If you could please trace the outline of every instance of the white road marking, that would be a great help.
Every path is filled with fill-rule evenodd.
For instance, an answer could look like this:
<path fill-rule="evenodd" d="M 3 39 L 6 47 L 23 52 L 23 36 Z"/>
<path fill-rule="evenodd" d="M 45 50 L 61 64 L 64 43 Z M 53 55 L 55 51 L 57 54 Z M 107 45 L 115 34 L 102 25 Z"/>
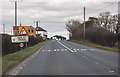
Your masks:
<path fill-rule="evenodd" d="M 20 67 L 20 69 L 23 69 L 23 67 Z"/>
<path fill-rule="evenodd" d="M 74 52 L 77 52 L 76 48 L 75 50 L 74 48 Z"/>
<path fill-rule="evenodd" d="M 99 62 L 95 61 L 94 62 L 95 64 L 102 67 L 102 70 L 104 67 L 104 71 L 106 69 L 107 70 L 111 73 L 114 73 L 115 71 L 108 68 L 100 64 Z M 73 49 L 71 49 L 64 45 L 60 42 L 58 40 L 59 45 L 60 44 L 64 47 L 72 52 L 76 52 L 72 50 L 75 50 L 79 50 L 79 49 L 75 49 L 71 50 Z M 87 49 L 80 49 L 80 50 L 84 51 L 87 51 Z M 95 49 L 90 49 L 91 51 L 95 51 Z M 83 56 L 81 57 L 87 58 L 89 57 Z M 101 68 L 100 67 L 100 69 L 101 69 Z"/>
<path fill-rule="evenodd" d="M 87 51 L 87 49 L 81 49 L 79 50 L 86 51 Z"/>
<path fill-rule="evenodd" d="M 95 49 L 90 49 L 90 51 L 95 51 Z"/>
<path fill-rule="evenodd" d="M 76 52 L 72 50 L 71 49 L 64 45 L 60 42 L 58 40 L 58 43 L 67 49 L 72 52 Z"/>
<path fill-rule="evenodd" d="M 41 48 L 36 51 L 36 52 L 26 59 L 19 64 L 13 69 L 12 70 L 12 71 L 5 72 L 7 73 L 4 75 L 16 75 L 20 72 L 21 68 L 22 70 L 24 66 L 32 59 L 34 58 L 32 57 L 35 57 L 41 50 L 44 46 L 41 47 Z"/>
<path fill-rule="evenodd" d="M 41 50 L 44 51 L 48 51 L 46 50 Z M 36 54 L 37 54 L 37 53 L 36 52 Z"/>
<path fill-rule="evenodd" d="M 86 51 L 88 49 L 82 49 Z"/>
<path fill-rule="evenodd" d="M 64 51 L 64 49 L 61 49 L 61 51 Z"/>
<path fill-rule="evenodd" d="M 99 64 L 97 61 L 96 64 Z"/>
<path fill-rule="evenodd" d="M 67 49 L 64 50 L 67 51 Z"/>
<path fill-rule="evenodd" d="M 82 48 L 81 50 L 83 50 Z"/>
<path fill-rule="evenodd" d="M 112 73 L 116 71 L 111 70 L 108 72 Z"/>
<path fill-rule="evenodd" d="M 98 62 L 95 61 L 94 63 L 98 65 L 107 70 L 111 73 L 114 73 L 115 71 L 108 68 L 102 65 Z"/>
<path fill-rule="evenodd" d="M 87 56 L 82 56 L 85 57 Z"/>
<path fill-rule="evenodd" d="M 56 50 L 59 51 L 59 49 Z"/>
<path fill-rule="evenodd" d="M 53 50 L 56 51 L 56 49 Z"/>

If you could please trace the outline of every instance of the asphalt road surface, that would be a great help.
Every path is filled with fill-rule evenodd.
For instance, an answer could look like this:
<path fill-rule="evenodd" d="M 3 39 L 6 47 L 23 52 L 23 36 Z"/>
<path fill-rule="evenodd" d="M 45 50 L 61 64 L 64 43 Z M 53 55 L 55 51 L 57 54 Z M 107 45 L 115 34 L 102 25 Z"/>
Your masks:
<path fill-rule="evenodd" d="M 39 51 L 36 56 L 29 61 L 22 67 L 21 68 L 17 74 L 18 75 L 117 75 L 118 73 L 118 53 L 104 50 L 99 49 L 86 46 L 70 42 L 64 40 L 58 41 L 52 40 L 44 45 Z"/>

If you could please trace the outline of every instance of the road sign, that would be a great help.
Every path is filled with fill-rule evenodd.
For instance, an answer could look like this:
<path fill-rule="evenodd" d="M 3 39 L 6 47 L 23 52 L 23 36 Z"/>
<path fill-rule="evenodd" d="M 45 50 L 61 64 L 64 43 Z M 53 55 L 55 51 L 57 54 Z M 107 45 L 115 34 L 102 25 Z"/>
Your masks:
<path fill-rule="evenodd" d="M 21 48 L 25 46 L 23 45 L 25 44 L 21 43 L 19 45 Z"/>
<path fill-rule="evenodd" d="M 24 27 L 23 27 L 20 33 L 21 34 L 27 34 L 27 32 Z"/>
<path fill-rule="evenodd" d="M 27 36 L 15 36 L 11 37 L 11 39 L 12 43 L 20 43 L 25 42 L 29 42 L 29 37 Z"/>
<path fill-rule="evenodd" d="M 25 27 L 21 26 L 17 28 L 19 29 L 19 35 L 27 35 L 28 33 L 28 28 L 30 27 L 27 26 L 23 26 Z"/>

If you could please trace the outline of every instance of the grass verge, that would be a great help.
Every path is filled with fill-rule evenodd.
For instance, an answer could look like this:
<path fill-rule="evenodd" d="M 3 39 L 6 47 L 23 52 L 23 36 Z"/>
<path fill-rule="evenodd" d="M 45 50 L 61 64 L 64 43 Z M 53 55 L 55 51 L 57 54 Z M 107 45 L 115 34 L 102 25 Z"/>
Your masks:
<path fill-rule="evenodd" d="M 26 58 L 32 54 L 38 49 L 43 46 L 46 42 L 49 42 L 47 41 L 43 41 L 45 42 L 41 42 L 35 45 L 22 50 L 18 51 L 14 53 L 9 54 L 2 57 L 2 73 L 4 73 L 10 68 L 15 65 L 19 63 Z"/>
<path fill-rule="evenodd" d="M 111 51 L 118 52 L 120 52 L 120 50 L 119 50 L 116 48 L 103 46 L 96 44 L 92 44 L 94 43 L 80 41 L 74 40 L 68 40 L 75 43 L 81 44 L 92 47 L 98 48 Z"/>

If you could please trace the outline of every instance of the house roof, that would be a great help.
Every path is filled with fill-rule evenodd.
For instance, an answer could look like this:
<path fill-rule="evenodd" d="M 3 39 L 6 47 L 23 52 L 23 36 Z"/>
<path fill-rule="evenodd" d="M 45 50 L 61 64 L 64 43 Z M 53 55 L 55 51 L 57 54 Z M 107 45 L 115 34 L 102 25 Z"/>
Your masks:
<path fill-rule="evenodd" d="M 47 32 L 47 31 L 40 27 L 36 27 L 36 31 L 43 31 Z"/>

